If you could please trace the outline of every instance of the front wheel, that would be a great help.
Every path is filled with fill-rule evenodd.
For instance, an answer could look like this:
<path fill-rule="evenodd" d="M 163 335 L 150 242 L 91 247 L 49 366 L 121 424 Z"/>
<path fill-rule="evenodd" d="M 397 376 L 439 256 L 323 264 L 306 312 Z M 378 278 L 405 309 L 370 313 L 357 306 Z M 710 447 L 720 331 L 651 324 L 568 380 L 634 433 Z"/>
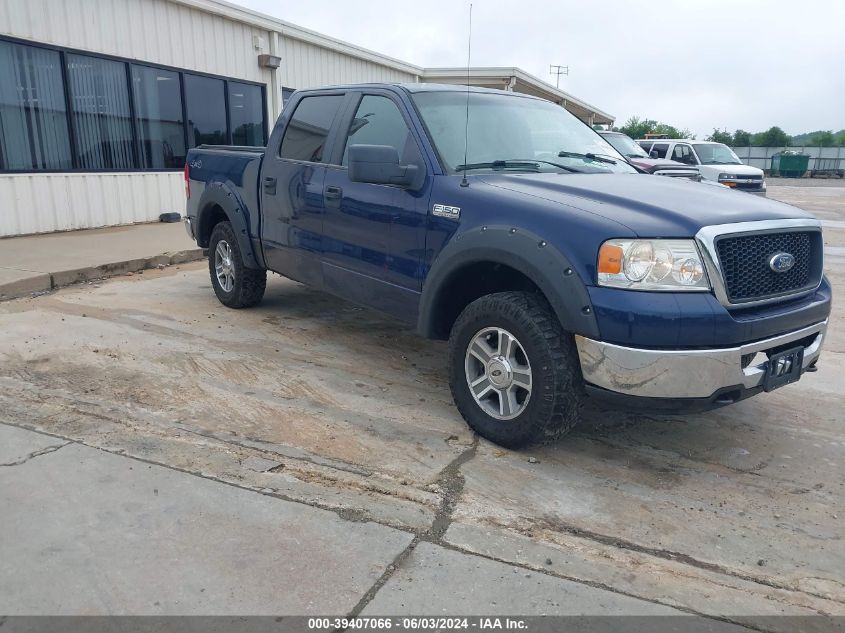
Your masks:
<path fill-rule="evenodd" d="M 212 285 L 219 301 L 228 307 L 235 308 L 251 307 L 259 303 L 263 297 L 266 286 L 266 270 L 248 268 L 244 265 L 242 256 L 234 230 L 229 222 L 221 222 L 214 226 L 209 243 L 209 268 Z"/>
<path fill-rule="evenodd" d="M 542 296 L 525 292 L 503 292 L 484 296 L 468 305 L 460 315 L 452 328 L 449 344 L 450 387 L 457 407 L 468 424 L 482 436 L 500 445 L 513 448 L 532 443 L 551 441 L 571 430 L 578 421 L 583 397 L 582 375 L 572 337 L 562 329 L 556 316 Z"/>

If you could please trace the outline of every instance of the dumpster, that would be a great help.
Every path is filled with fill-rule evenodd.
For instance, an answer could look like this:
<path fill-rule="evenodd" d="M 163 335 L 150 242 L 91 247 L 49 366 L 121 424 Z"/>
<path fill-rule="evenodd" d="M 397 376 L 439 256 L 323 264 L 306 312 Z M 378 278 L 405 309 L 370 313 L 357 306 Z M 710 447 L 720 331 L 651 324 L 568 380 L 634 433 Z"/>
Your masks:
<path fill-rule="evenodd" d="M 800 178 L 807 172 L 810 156 L 794 151 L 786 150 L 773 155 L 771 161 L 771 175 L 789 178 Z"/>

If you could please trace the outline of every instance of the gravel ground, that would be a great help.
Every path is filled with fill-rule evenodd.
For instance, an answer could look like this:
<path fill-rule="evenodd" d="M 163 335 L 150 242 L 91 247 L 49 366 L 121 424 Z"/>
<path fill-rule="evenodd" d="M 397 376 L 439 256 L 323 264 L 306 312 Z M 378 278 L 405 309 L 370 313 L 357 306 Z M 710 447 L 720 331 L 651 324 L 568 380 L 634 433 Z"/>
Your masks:
<path fill-rule="evenodd" d="M 768 177 L 766 180 L 768 186 L 811 187 L 840 187 L 845 188 L 845 179 L 835 178 L 786 178 Z"/>

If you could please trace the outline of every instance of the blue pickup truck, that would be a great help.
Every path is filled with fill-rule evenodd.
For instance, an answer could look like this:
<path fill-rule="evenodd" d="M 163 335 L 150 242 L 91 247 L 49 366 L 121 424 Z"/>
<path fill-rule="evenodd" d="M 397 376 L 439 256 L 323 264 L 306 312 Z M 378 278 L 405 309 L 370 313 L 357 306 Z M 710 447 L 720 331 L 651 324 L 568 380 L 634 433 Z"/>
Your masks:
<path fill-rule="evenodd" d="M 563 108 L 541 99 L 502 91 L 426 84 L 400 85 L 371 84 L 298 91 L 290 98 L 265 147 L 200 147 L 189 151 L 186 164 L 187 230 L 201 247 L 208 248 L 211 282 L 219 301 L 232 308 L 252 307 L 263 298 L 268 270 L 414 324 L 422 337 L 449 340 L 449 382 L 456 406 L 469 425 L 485 438 L 509 447 L 556 438 L 574 427 L 587 395 L 623 406 L 675 412 L 707 410 L 788 384 L 816 368 L 831 306 L 831 288 L 823 273 L 823 244 L 820 222 L 795 207 L 720 187 L 640 173 L 595 132 Z"/>

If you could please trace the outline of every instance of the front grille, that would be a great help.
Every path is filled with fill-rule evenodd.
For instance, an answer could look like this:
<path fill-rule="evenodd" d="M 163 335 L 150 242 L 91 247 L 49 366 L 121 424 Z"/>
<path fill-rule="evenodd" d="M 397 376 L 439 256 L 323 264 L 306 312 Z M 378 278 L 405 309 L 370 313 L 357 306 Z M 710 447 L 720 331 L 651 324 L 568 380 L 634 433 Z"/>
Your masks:
<path fill-rule="evenodd" d="M 660 170 L 653 172 L 656 175 L 671 177 L 694 179 L 699 179 L 700 175 L 697 171 L 671 170 Z"/>
<path fill-rule="evenodd" d="M 821 277 L 821 263 L 822 251 L 821 234 L 817 231 L 792 231 L 777 233 L 750 234 L 735 236 L 724 236 L 717 239 L 716 246 L 728 298 L 731 303 L 738 303 L 794 293 L 813 288 L 818 285 Z M 774 272 L 769 265 L 772 256 L 778 253 L 790 253 L 795 259 L 794 265 L 788 272 Z"/>
<path fill-rule="evenodd" d="M 758 180 L 751 182 L 737 182 L 736 187 L 739 189 L 752 190 L 756 190 L 762 188 L 762 180 Z"/>

